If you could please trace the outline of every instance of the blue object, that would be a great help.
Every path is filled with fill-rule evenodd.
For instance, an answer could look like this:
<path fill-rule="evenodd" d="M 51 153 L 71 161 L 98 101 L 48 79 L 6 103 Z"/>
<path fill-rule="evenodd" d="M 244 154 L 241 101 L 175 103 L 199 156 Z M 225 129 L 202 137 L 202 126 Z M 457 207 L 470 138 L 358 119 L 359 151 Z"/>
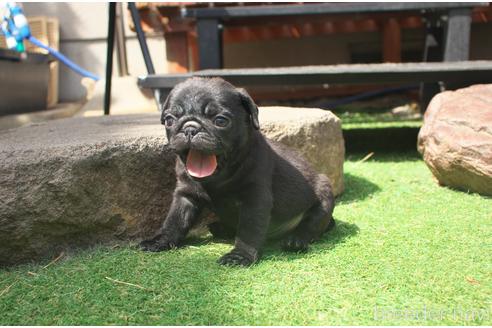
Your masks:
<path fill-rule="evenodd" d="M 45 49 L 53 56 L 78 74 L 92 79 L 96 81 L 100 79 L 98 76 L 83 69 L 61 53 L 50 47 L 44 44 L 31 35 L 31 32 L 26 18 L 22 11 L 21 7 L 14 2 L 7 2 L 3 4 L 5 12 L 1 26 L 2 33 L 5 35 L 7 42 L 7 48 L 21 52 L 25 52 L 25 49 L 23 41 L 27 40 L 38 47 Z"/>
<path fill-rule="evenodd" d="M 30 29 L 26 18 L 23 13 L 21 7 L 14 2 L 7 2 L 3 4 L 5 13 L 1 27 L 3 33 L 7 39 L 7 45 L 9 49 L 15 50 L 21 52 L 25 51 L 23 40 L 27 38 L 31 35 Z"/>
<path fill-rule="evenodd" d="M 44 44 L 40 41 L 31 35 L 28 39 L 29 41 L 38 47 L 42 48 L 46 50 L 54 57 L 76 72 L 80 75 L 88 77 L 96 81 L 100 79 L 98 76 L 84 69 L 77 65 L 64 55 L 52 48 Z"/>

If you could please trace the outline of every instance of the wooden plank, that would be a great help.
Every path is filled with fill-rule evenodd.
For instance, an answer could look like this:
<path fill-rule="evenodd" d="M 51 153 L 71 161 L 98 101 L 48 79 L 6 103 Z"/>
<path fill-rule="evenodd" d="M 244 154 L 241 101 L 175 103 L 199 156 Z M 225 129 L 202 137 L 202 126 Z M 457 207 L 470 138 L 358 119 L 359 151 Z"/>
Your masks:
<path fill-rule="evenodd" d="M 383 83 L 397 83 L 451 81 L 469 81 L 492 82 L 492 61 L 464 61 L 462 62 L 400 63 L 335 65 L 268 68 L 205 70 L 184 74 L 151 75 L 139 78 L 139 86 L 146 88 L 171 88 L 176 84 L 183 81 L 192 76 L 211 77 L 215 76 L 222 77 L 232 83 L 244 86 L 253 85 L 257 86 L 264 85 L 308 85 L 338 83 L 346 84 Z"/>
<path fill-rule="evenodd" d="M 383 61 L 388 63 L 397 63 L 401 62 L 401 30 L 400 26 L 398 22 L 395 18 L 391 18 L 385 22 L 383 29 Z"/>
<path fill-rule="evenodd" d="M 168 72 L 173 73 L 184 73 L 190 70 L 189 56 L 188 47 L 188 32 L 177 32 L 165 33 L 164 36 L 166 43 L 166 55 L 168 68 Z"/>
<path fill-rule="evenodd" d="M 232 7 L 198 8 L 183 8 L 181 13 L 183 17 L 192 18 L 237 18 L 241 17 L 278 16 L 309 15 L 331 14 L 354 13 L 361 13 L 401 11 L 442 10 L 447 10 L 453 8 L 468 8 L 489 5 L 485 2 L 458 2 L 454 3 L 438 2 L 421 2 L 417 3 L 407 2 L 386 2 L 384 3 L 330 3 L 297 5 L 274 5 L 270 6 L 266 5 L 254 6 Z"/>

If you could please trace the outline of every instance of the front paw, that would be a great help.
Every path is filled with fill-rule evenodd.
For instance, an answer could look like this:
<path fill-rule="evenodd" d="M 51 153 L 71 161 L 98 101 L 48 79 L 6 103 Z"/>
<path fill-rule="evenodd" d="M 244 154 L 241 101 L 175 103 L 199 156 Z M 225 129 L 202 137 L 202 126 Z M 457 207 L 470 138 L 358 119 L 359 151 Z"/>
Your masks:
<path fill-rule="evenodd" d="M 144 251 L 157 252 L 168 250 L 172 249 L 177 248 L 177 243 L 174 242 L 170 240 L 162 235 L 157 235 L 157 236 L 151 239 L 142 241 L 139 245 L 139 248 Z"/>
<path fill-rule="evenodd" d="M 233 249 L 232 251 L 228 253 L 221 257 L 218 261 L 219 264 L 229 266 L 248 266 L 252 265 L 255 261 L 256 260 L 245 254 L 239 251 Z"/>

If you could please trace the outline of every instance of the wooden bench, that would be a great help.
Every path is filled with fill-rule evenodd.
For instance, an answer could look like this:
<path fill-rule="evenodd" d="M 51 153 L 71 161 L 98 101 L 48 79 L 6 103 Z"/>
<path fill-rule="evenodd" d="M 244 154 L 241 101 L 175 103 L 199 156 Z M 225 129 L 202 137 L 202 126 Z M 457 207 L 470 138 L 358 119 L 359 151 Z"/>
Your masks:
<path fill-rule="evenodd" d="M 189 73 L 156 75 L 149 69 L 149 75 L 138 78 L 139 87 L 159 90 L 159 97 L 163 97 L 178 83 L 192 76 L 221 77 L 239 86 L 270 85 L 296 85 L 368 83 L 422 83 L 422 98 L 423 108 L 434 94 L 441 90 L 436 82 L 452 83 L 459 86 L 469 83 L 485 83 L 492 82 L 492 61 L 468 61 L 471 18 L 470 14 L 473 7 L 485 5 L 488 3 L 327 3 L 323 4 L 259 6 L 182 9 L 181 16 L 196 19 L 198 38 L 200 67 L 205 69 Z M 329 14 L 362 14 L 366 12 L 400 12 L 402 11 L 416 11 L 424 13 L 426 21 L 427 33 L 423 62 L 418 63 L 380 64 L 364 64 L 240 69 L 222 69 L 222 28 L 236 19 L 256 19 L 260 17 L 271 19 L 277 17 L 303 15 L 321 16 Z M 135 7 L 132 14 L 143 53 L 148 68 L 152 66 L 145 39 Z"/>
<path fill-rule="evenodd" d="M 191 73 L 140 76 L 138 83 L 140 87 L 160 90 L 161 97 L 165 97 L 175 85 L 193 76 L 210 77 L 221 77 L 237 86 L 282 85 L 322 85 L 340 83 L 346 84 L 355 83 L 370 83 L 387 84 L 391 83 L 412 84 L 422 83 L 421 89 L 421 110 L 424 111 L 432 96 L 439 91 L 436 86 L 438 81 L 441 85 L 455 84 L 462 85 L 492 82 L 492 61 L 462 61 L 458 62 L 398 63 L 336 65 L 322 66 L 310 66 L 275 68 L 231 69 L 214 69 L 198 71 Z"/>

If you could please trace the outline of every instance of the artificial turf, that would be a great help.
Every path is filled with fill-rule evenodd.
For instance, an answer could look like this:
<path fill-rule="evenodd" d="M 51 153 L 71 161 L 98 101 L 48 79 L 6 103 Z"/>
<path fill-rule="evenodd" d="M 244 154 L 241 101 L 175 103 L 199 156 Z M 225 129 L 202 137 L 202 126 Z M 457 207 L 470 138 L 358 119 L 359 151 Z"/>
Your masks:
<path fill-rule="evenodd" d="M 346 191 L 338 201 L 335 213 L 338 225 L 335 230 L 327 234 L 305 254 L 284 254 L 273 244 L 269 244 L 261 261 L 250 268 L 227 268 L 216 264 L 217 258 L 229 250 L 232 245 L 216 242 L 207 237 L 193 241 L 191 245 L 174 251 L 159 253 L 144 253 L 125 245 L 116 248 L 100 247 L 69 255 L 46 268 L 41 265 L 25 265 L 0 271 L 0 325 L 104 325 L 108 324 L 215 325 L 314 325 L 435 324 L 439 325 L 492 324 L 492 199 L 473 194 L 443 188 L 433 182 L 431 174 L 416 154 L 376 154 L 364 163 L 359 161 L 365 154 L 349 156 L 345 165 Z"/>

